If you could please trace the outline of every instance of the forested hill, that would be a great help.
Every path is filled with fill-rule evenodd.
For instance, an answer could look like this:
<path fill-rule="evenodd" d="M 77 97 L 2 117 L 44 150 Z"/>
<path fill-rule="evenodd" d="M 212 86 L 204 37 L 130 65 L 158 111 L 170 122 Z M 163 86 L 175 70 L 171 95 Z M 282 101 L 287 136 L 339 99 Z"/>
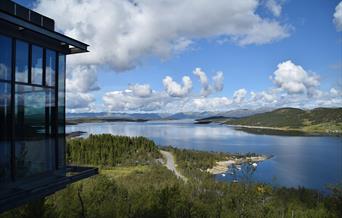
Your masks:
<path fill-rule="evenodd" d="M 236 125 L 255 126 L 266 127 L 283 128 L 296 129 L 305 131 L 330 132 L 335 132 L 333 131 L 341 132 L 342 128 L 342 108 L 318 108 L 310 110 L 305 110 L 294 108 L 282 108 L 273 111 L 254 115 L 234 120 L 227 120 L 224 124 Z"/>
<path fill-rule="evenodd" d="M 115 136 L 108 134 L 103 134 L 101 135 L 90 135 L 87 139 L 81 138 L 73 139 L 68 142 L 67 157 L 68 162 L 75 164 L 96 165 L 107 166 L 111 167 L 123 164 L 126 165 L 145 164 L 153 161 L 161 156 L 157 147 L 153 141 L 143 137 L 135 137 Z"/>

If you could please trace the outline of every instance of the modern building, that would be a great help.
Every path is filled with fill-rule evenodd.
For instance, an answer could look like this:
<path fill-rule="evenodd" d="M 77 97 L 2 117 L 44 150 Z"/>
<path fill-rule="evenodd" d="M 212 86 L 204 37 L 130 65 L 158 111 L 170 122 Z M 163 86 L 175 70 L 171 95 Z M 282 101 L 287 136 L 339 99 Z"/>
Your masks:
<path fill-rule="evenodd" d="M 88 45 L 59 33 L 55 31 L 54 20 L 44 16 L 9 0 L 0 0 L 0 7 L 0 212 L 38 198 L 44 197 L 66 187 L 70 183 L 97 174 L 97 168 L 66 166 L 65 117 L 65 95 L 66 55 L 87 52 Z"/>

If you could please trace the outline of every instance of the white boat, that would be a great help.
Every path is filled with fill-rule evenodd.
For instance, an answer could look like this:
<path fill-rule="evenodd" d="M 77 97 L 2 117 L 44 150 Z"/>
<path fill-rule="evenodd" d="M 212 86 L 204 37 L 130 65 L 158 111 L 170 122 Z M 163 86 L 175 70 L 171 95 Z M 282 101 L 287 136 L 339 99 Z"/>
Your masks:
<path fill-rule="evenodd" d="M 227 175 L 223 173 L 224 174 L 220 174 L 224 177 Z"/>
<path fill-rule="evenodd" d="M 257 167 L 259 165 L 257 163 L 253 163 L 252 165 L 253 167 Z"/>

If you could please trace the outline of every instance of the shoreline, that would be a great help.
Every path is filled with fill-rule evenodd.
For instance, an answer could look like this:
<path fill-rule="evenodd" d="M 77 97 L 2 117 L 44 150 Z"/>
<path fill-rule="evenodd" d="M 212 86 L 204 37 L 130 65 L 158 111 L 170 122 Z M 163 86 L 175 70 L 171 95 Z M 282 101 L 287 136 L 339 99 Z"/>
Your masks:
<path fill-rule="evenodd" d="M 227 172 L 230 166 L 231 167 L 233 165 L 238 165 L 248 163 L 256 163 L 264 161 L 271 158 L 265 155 L 259 155 L 261 156 L 256 156 L 248 157 L 238 158 L 227 160 L 221 161 L 217 161 L 215 166 L 213 168 L 209 168 L 205 171 L 207 172 L 214 175 L 221 174 Z"/>

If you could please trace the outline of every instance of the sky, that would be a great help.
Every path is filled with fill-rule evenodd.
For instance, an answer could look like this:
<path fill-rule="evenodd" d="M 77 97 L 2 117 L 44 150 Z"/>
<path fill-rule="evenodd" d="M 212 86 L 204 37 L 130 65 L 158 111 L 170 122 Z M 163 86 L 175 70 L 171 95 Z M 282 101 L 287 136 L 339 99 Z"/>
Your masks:
<path fill-rule="evenodd" d="M 16 2 L 55 19 L 57 31 L 89 44 L 89 53 L 67 56 L 67 112 L 169 112 L 208 111 L 225 111 L 245 108 L 249 109 L 288 107 L 310 108 L 319 107 L 342 107 L 342 1 L 335 0 L 218 0 L 214 2 L 209 0 L 126 0 L 16 0 Z"/>

